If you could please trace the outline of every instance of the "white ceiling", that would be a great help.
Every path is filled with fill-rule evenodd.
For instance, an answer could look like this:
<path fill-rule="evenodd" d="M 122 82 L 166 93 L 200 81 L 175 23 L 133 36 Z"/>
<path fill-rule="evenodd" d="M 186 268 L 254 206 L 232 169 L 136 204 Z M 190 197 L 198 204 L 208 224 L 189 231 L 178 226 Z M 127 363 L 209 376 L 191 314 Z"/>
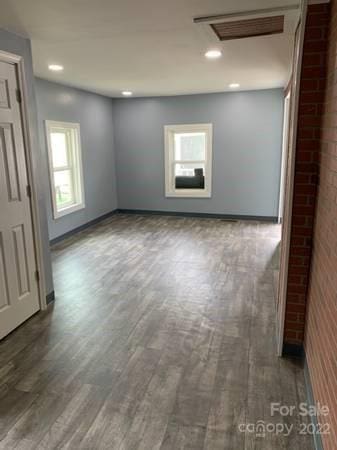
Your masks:
<path fill-rule="evenodd" d="M 242 89 L 259 89 L 285 86 L 289 76 L 296 13 L 287 15 L 287 33 L 277 35 L 221 42 L 209 31 L 207 26 L 193 23 L 194 17 L 297 4 L 298 0 L 106 0 L 0 0 L 0 26 L 29 37 L 32 41 L 34 68 L 35 74 L 40 77 L 111 96 L 120 96 L 121 90 L 130 89 L 137 96 L 170 95 L 226 91 L 230 83 L 239 82 Z M 220 60 L 210 61 L 203 56 L 206 50 L 214 47 L 222 49 L 223 55 Z M 50 63 L 63 64 L 63 73 L 52 73 L 47 69 Z"/>

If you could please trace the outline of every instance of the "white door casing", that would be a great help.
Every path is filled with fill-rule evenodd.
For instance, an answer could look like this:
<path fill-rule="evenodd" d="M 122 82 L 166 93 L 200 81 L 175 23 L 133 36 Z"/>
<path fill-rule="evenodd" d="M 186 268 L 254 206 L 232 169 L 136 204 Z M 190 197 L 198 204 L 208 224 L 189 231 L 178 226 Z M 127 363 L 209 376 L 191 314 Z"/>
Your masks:
<path fill-rule="evenodd" d="M 301 13 L 300 20 L 295 35 L 295 41 L 293 61 L 289 118 L 290 122 L 288 140 L 288 147 L 286 169 L 285 174 L 283 207 L 282 220 L 282 233 L 281 246 L 280 269 L 277 308 L 277 337 L 278 355 L 282 357 L 283 348 L 286 308 L 288 272 L 290 248 L 294 183 L 296 148 L 298 115 L 300 84 L 304 37 L 308 0 L 301 0 Z"/>
<path fill-rule="evenodd" d="M 19 87 L 17 68 L 15 64 L 0 61 L 0 340 L 40 309 L 38 286 L 36 275 L 37 267 L 34 243 L 30 191 L 28 187 L 27 166 L 24 144 L 22 119 L 19 100 L 17 94 Z"/>
<path fill-rule="evenodd" d="M 279 202 L 278 223 L 282 223 L 283 216 L 284 200 L 285 181 L 286 171 L 287 164 L 286 164 L 288 153 L 289 142 L 290 112 L 290 101 L 291 91 L 289 91 L 284 101 L 284 110 L 283 133 L 282 152 L 281 161 L 281 165 L 280 188 Z"/>

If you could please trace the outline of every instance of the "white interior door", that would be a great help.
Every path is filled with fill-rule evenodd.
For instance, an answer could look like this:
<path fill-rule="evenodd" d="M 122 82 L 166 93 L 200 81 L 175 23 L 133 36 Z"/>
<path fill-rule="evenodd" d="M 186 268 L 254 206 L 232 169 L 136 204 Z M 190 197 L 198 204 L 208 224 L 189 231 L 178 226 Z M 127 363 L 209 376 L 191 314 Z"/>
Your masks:
<path fill-rule="evenodd" d="M 0 340 L 40 309 L 36 276 L 36 260 L 34 250 L 32 220 L 27 175 L 27 170 L 24 145 L 20 104 L 18 100 L 18 82 L 15 64 L 0 62 Z"/>

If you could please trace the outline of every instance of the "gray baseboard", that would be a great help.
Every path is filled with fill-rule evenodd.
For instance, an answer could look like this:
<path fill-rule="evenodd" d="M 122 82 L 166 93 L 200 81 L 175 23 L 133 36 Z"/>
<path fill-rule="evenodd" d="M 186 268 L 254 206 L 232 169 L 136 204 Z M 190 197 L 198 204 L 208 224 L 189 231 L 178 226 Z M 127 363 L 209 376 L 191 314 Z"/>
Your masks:
<path fill-rule="evenodd" d="M 306 389 L 307 398 L 307 402 L 309 406 L 315 406 L 316 404 L 313 393 L 311 379 L 307 362 L 306 356 L 304 356 L 304 373 Z M 314 446 L 315 450 L 324 450 L 321 435 L 318 433 L 313 433 Z M 314 430 L 317 430 L 318 421 L 316 415 L 312 415 L 314 416 L 311 416 L 312 423 L 314 427 Z"/>
<path fill-rule="evenodd" d="M 53 291 L 46 295 L 46 301 L 47 305 L 54 301 L 55 299 L 55 292 L 53 289 Z"/>
<path fill-rule="evenodd" d="M 303 345 L 293 344 L 285 343 L 283 344 L 282 355 L 283 357 L 287 357 L 303 359 L 304 355 L 304 350 Z"/>
<path fill-rule="evenodd" d="M 96 224 L 117 213 L 123 214 L 148 215 L 160 215 L 167 216 L 186 217 L 209 218 L 238 221 L 238 220 L 259 221 L 264 222 L 277 223 L 278 217 L 268 216 L 233 215 L 225 214 L 179 212 L 173 211 L 140 210 L 136 209 L 117 209 L 110 212 L 90 221 L 49 241 L 51 246 L 56 244 L 71 236 Z"/>
<path fill-rule="evenodd" d="M 154 215 L 172 216 L 181 217 L 212 218 L 231 221 L 246 220 L 266 222 L 277 223 L 278 217 L 260 216 L 234 215 L 223 214 L 195 213 L 168 211 L 142 210 L 124 209 L 117 209 L 112 211 L 71 230 L 66 233 L 51 240 L 50 241 L 50 247 L 92 226 L 97 224 L 115 214 Z M 54 291 L 46 295 L 47 304 L 49 304 L 55 300 L 55 295 Z"/>
<path fill-rule="evenodd" d="M 112 211 L 111 211 L 82 225 L 71 230 L 66 233 L 55 238 L 49 241 L 49 242 L 51 246 L 64 240 L 65 239 L 74 235 L 81 231 L 82 231 L 108 218 L 113 215 L 117 214 L 118 210 L 117 209 Z"/>
<path fill-rule="evenodd" d="M 223 214 L 213 213 L 182 212 L 173 211 L 151 210 L 125 209 L 117 209 L 118 213 L 127 214 L 150 215 L 174 216 L 181 217 L 209 218 L 227 220 L 233 220 L 237 221 L 240 220 L 257 221 L 266 222 L 277 223 L 278 218 L 273 216 L 262 216 L 240 215 Z"/>

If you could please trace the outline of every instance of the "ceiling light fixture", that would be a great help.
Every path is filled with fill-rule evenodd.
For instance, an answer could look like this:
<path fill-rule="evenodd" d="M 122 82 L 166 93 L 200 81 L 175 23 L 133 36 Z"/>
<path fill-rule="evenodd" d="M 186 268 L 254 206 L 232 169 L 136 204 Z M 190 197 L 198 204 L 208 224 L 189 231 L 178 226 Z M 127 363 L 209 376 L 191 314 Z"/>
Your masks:
<path fill-rule="evenodd" d="M 205 53 L 206 58 L 211 59 L 216 59 L 221 57 L 222 56 L 222 52 L 220 50 L 212 49 L 214 50 L 210 50 Z"/>
<path fill-rule="evenodd" d="M 51 64 L 48 66 L 49 70 L 58 72 L 63 71 L 64 67 L 61 65 L 55 64 Z"/>
<path fill-rule="evenodd" d="M 240 84 L 238 83 L 231 83 L 229 86 L 229 88 L 234 89 L 241 87 L 240 86 Z"/>
<path fill-rule="evenodd" d="M 133 95 L 132 91 L 126 90 L 124 91 L 122 91 L 122 95 L 124 96 L 128 96 L 126 97 L 131 96 Z"/>

